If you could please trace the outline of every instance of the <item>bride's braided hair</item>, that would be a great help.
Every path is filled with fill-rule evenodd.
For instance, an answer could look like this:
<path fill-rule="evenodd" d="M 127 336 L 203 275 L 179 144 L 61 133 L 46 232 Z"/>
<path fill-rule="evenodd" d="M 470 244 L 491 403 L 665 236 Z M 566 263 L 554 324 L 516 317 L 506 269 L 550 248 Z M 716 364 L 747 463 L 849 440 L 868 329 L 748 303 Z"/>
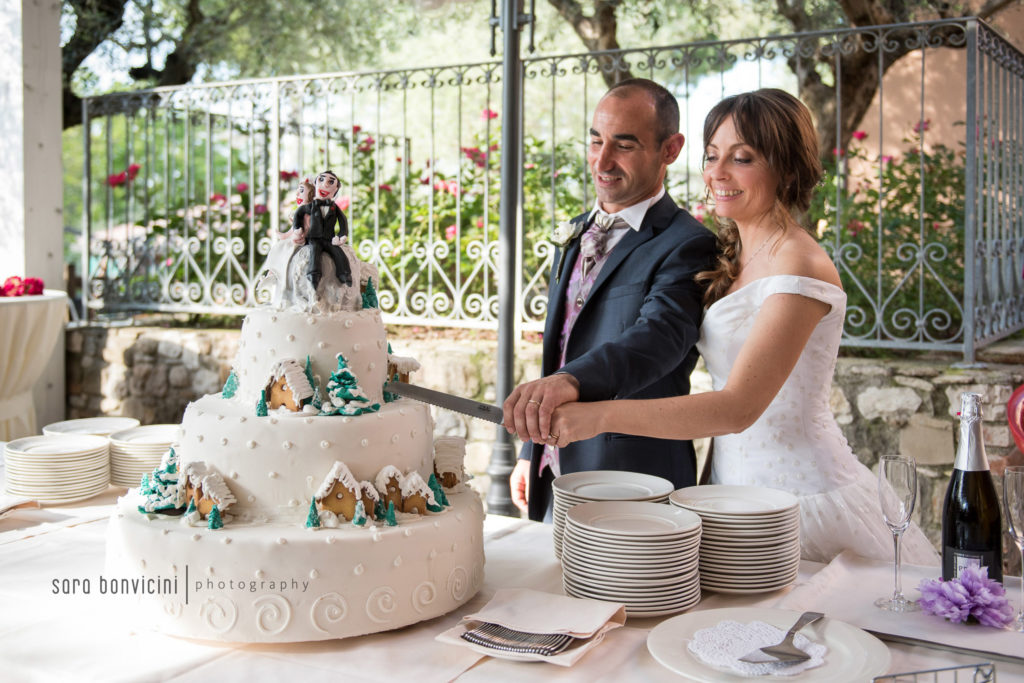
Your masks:
<path fill-rule="evenodd" d="M 809 208 L 813 190 L 824 172 L 818 156 L 817 137 L 809 110 L 796 98 L 783 90 L 767 88 L 726 98 L 713 107 L 704 121 L 703 140 L 705 150 L 722 122 L 731 115 L 738 137 L 764 157 L 769 167 L 779 178 L 775 203 L 772 209 L 773 218 L 785 229 L 797 223 L 794 214 L 801 214 Z M 697 282 L 708 283 L 703 302 L 708 305 L 724 296 L 739 274 L 741 246 L 737 227 L 733 221 L 716 217 L 720 253 L 716 267 L 696 275 Z"/>

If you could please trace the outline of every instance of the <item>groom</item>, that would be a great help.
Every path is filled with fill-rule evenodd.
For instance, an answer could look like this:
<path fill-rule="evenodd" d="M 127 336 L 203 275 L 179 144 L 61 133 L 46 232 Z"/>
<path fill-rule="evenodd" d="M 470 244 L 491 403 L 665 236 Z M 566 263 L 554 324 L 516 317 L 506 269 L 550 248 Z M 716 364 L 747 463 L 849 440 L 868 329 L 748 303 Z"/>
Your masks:
<path fill-rule="evenodd" d="M 679 107 L 673 95 L 660 85 L 645 79 L 630 79 L 613 86 L 600 101 L 594 113 L 589 142 L 588 161 L 597 197 L 594 210 L 577 218 L 552 267 L 543 345 L 542 379 L 519 385 L 504 402 L 505 427 L 526 442 L 510 480 L 514 503 L 536 521 L 551 517 L 551 481 L 560 474 L 593 470 L 619 470 L 646 473 L 669 479 L 676 488 L 696 484 L 693 442 L 643 438 L 608 433 L 558 449 L 556 436 L 548 432 L 552 412 L 562 403 L 620 398 L 658 398 L 689 393 L 689 376 L 696 362 L 703 293 L 693 276 L 713 265 L 716 247 L 714 235 L 672 201 L 663 188 L 667 166 L 676 160 L 685 139 L 679 131 Z"/>
<path fill-rule="evenodd" d="M 352 285 L 351 266 L 341 248 L 334 243 L 334 239 L 349 235 L 346 217 L 334 200 L 340 186 L 339 178 L 329 169 L 317 175 L 314 185 L 314 200 L 299 205 L 293 220 L 293 229 L 300 232 L 303 228 L 305 215 L 311 218 L 306 240 L 313 250 L 309 263 L 306 275 L 315 292 L 322 276 L 322 254 L 327 253 L 331 258 L 335 267 L 335 276 L 342 285 Z"/>

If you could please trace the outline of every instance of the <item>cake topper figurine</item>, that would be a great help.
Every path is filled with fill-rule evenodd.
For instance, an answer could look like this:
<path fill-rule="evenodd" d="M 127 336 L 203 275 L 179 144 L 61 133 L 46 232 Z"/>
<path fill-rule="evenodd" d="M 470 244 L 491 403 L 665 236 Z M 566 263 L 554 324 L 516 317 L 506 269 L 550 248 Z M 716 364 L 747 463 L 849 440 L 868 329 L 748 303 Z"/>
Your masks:
<path fill-rule="evenodd" d="M 312 254 L 307 267 L 306 276 L 315 291 L 322 276 L 321 255 L 327 253 L 333 261 L 335 269 L 335 276 L 342 285 L 352 286 L 351 266 L 340 246 L 333 241 L 335 237 L 341 238 L 348 236 L 348 225 L 344 214 L 333 200 L 341 186 L 337 177 L 331 170 L 326 170 L 317 175 L 314 185 L 315 192 L 313 201 L 301 204 L 296 211 L 293 221 L 293 230 L 305 228 L 305 218 L 310 218 L 308 230 L 305 234 L 307 242 L 312 248 Z"/>

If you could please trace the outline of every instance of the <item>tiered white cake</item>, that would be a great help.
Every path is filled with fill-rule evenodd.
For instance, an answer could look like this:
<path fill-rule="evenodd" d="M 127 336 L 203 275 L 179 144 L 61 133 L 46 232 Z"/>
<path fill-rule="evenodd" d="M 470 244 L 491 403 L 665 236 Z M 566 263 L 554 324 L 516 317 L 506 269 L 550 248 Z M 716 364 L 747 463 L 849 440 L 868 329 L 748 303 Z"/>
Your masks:
<path fill-rule="evenodd" d="M 133 612 L 140 623 L 174 635 L 238 642 L 289 642 L 347 637 L 396 628 L 444 614 L 463 604 L 476 593 L 483 581 L 482 506 L 479 497 L 462 482 L 444 489 L 449 505 L 421 489 L 434 512 L 402 513 L 400 497 L 394 513 L 376 517 L 360 503 L 369 520 L 360 526 L 326 509 L 325 480 L 340 461 L 358 482 L 378 482 L 378 474 L 389 465 L 415 482 L 427 482 L 435 471 L 433 423 L 426 405 L 385 395 L 382 388 L 397 359 L 391 358 L 378 308 L 320 311 L 325 300 L 352 302 L 353 296 L 311 297 L 308 305 L 277 293 L 278 308 L 262 307 L 252 311 L 244 322 L 229 389 L 222 394 L 206 396 L 187 406 L 174 455 L 152 481 L 121 499 L 109 527 L 107 571 L 110 576 L 148 579 Z M 283 377 L 272 390 L 283 388 L 306 403 L 297 410 L 267 406 L 276 373 Z M 324 408 L 311 406 L 303 378 L 279 369 L 305 366 Z M 338 392 L 342 364 L 358 389 Z M 330 403 L 330 395 L 362 396 L 339 406 Z M 362 263 L 362 286 L 376 274 Z M 446 467 L 452 444 L 443 440 Z"/>

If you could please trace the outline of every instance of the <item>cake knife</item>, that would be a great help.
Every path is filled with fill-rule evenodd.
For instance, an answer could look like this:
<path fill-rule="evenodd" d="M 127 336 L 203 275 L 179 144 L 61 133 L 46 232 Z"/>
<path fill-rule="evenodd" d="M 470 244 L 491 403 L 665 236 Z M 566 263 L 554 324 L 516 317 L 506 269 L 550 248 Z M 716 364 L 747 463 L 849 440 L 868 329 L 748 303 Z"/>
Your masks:
<path fill-rule="evenodd" d="M 501 407 L 450 394 L 437 391 L 395 380 L 393 380 L 384 385 L 384 390 L 412 399 L 488 421 L 497 424 L 503 424 L 503 411 Z"/>

